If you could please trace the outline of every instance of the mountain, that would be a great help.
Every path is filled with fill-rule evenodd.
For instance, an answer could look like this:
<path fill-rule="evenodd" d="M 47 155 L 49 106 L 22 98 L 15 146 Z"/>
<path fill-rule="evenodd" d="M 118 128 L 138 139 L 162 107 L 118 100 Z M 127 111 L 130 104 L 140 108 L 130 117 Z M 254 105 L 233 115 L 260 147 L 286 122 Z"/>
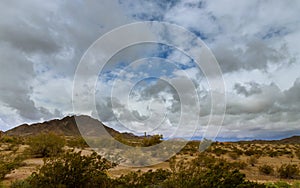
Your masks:
<path fill-rule="evenodd" d="M 233 142 L 242 143 L 249 143 L 266 144 L 300 144 L 300 136 L 290 136 L 292 137 L 285 138 L 278 140 L 253 140 L 245 141 L 241 140 L 239 141 L 235 141 Z"/>
<path fill-rule="evenodd" d="M 24 136 L 35 135 L 41 133 L 50 132 L 54 132 L 60 135 L 69 136 L 78 136 L 82 135 L 89 136 L 101 136 L 106 135 L 105 130 L 111 135 L 115 137 L 121 136 L 123 138 L 129 139 L 138 138 L 142 138 L 130 133 L 121 133 L 111 128 L 106 126 L 99 121 L 88 116 L 82 115 L 78 116 L 68 116 L 62 119 L 56 119 L 48 121 L 41 123 L 37 123 L 29 125 L 28 124 L 24 124 L 11 129 L 3 133 L 12 136 Z M 80 132 L 77 126 L 77 123 L 81 125 Z"/>
<path fill-rule="evenodd" d="M 293 137 L 285 138 L 278 141 L 282 144 L 300 144 L 300 136 L 291 136 Z"/>

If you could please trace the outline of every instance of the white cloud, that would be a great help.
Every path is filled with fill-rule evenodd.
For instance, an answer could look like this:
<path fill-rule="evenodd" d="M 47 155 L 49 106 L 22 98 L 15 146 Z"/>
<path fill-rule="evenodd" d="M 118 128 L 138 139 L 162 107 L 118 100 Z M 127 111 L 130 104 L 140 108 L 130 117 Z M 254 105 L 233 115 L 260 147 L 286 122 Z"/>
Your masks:
<path fill-rule="evenodd" d="M 74 74 L 81 57 L 87 48 L 100 36 L 118 26 L 140 20 L 158 20 L 174 23 L 185 27 L 204 39 L 215 55 L 224 74 L 227 93 L 227 113 L 220 137 L 262 137 L 268 134 L 273 137 L 299 133 L 299 101 L 300 91 L 299 86 L 300 12 L 300 2 L 296 0 L 280 1 L 216 0 L 161 1 L 157 0 L 149 1 L 78 1 L 72 2 L 52 1 L 41 3 L 35 0 L 25 2 L 13 1 L 0 3 L 0 31 L 0 55 L 1 59 L 0 80 L 0 129 L 7 129 L 23 122 L 39 121 L 72 113 L 71 97 Z M 194 116 L 190 115 L 196 110 L 192 105 L 195 97 L 182 76 L 190 76 L 200 97 L 200 124 L 205 125 L 208 121 L 211 105 L 210 89 L 204 76 L 196 67 L 190 67 L 190 59 L 178 51 L 171 52 L 167 49 L 164 58 L 168 58 L 169 62 L 158 59 L 139 61 L 147 66 L 139 66 L 139 62 L 125 70 L 126 74 L 117 78 L 113 108 L 108 99 L 113 79 L 100 77 L 99 82 L 102 86 L 98 93 L 98 110 L 102 119 L 112 125 L 124 130 L 114 115 L 120 118 L 138 132 L 142 132 L 144 126 L 155 132 L 161 131 L 168 135 L 175 131 L 182 110 L 190 106 L 189 110 L 182 111 L 187 125 L 179 131 L 182 136 L 192 132 Z M 123 68 L 115 68 L 117 62 L 122 61 L 128 63 L 137 59 L 157 55 L 157 49 L 164 49 L 154 45 L 137 45 L 121 52 L 111 59 L 110 66 L 106 69 L 111 71 L 110 76 L 118 76 Z M 153 75 L 174 84 L 183 91 L 188 105 L 180 106 L 180 96 L 163 82 L 156 82 L 152 85 L 146 82 L 137 89 L 135 95 L 129 101 L 131 106 L 126 106 L 130 89 L 136 84 L 137 78 L 145 78 Z M 166 33 L 165 40 L 175 38 L 177 43 L 194 50 L 192 42 L 177 33 Z M 82 107 L 82 113 L 97 115 L 89 107 L 90 98 Z M 130 33 L 142 37 L 154 37 L 147 30 Z M 92 83 L 87 83 L 80 93 L 85 94 L 92 88 Z M 128 40 L 129 36 L 125 33 L 120 42 Z M 155 129 L 157 124 L 162 123 L 160 129 Z M 183 70 L 175 69 L 183 65 Z M 198 134 L 202 134 L 204 130 L 200 129 Z M 149 117 L 153 124 L 146 121 Z"/>

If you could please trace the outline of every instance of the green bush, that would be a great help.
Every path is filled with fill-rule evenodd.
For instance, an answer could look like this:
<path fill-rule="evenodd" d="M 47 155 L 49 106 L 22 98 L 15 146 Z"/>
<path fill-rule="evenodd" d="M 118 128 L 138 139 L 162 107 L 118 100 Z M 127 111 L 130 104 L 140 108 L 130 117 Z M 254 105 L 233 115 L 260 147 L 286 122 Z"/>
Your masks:
<path fill-rule="evenodd" d="M 262 165 L 264 166 L 259 166 L 259 172 L 263 174 L 269 175 L 273 173 L 274 171 L 273 167 L 269 165 Z"/>
<path fill-rule="evenodd" d="M 266 188 L 291 188 L 291 184 L 290 186 L 287 182 L 279 181 L 277 182 L 271 183 L 267 183 L 266 186 Z"/>
<path fill-rule="evenodd" d="M 6 176 L 4 175 L 8 174 L 12 171 L 18 167 L 23 165 L 22 160 L 23 162 L 23 156 L 17 156 L 5 155 L 1 155 L 0 158 L 0 180 L 1 180 Z"/>
<path fill-rule="evenodd" d="M 10 186 L 10 188 L 32 188 L 32 187 L 28 181 L 26 180 L 17 180 L 13 182 L 12 183 Z"/>
<path fill-rule="evenodd" d="M 165 180 L 171 175 L 171 172 L 168 170 L 159 169 L 155 171 L 149 170 L 148 172 L 142 173 L 140 172 L 142 171 L 132 172 L 126 175 L 123 175 L 119 178 L 117 178 L 113 181 L 112 186 L 113 187 L 121 187 L 125 188 L 138 187 L 160 187 Z"/>
<path fill-rule="evenodd" d="M 72 137 L 74 138 L 69 138 L 66 143 L 67 146 L 74 148 L 83 148 L 81 149 L 88 147 L 89 147 L 89 146 L 84 139 L 85 138 L 79 137 Z"/>
<path fill-rule="evenodd" d="M 142 146 L 145 147 L 152 146 L 158 144 L 162 142 L 162 140 L 160 140 L 164 137 L 161 135 L 152 135 L 154 136 L 145 137 L 142 142 Z"/>
<path fill-rule="evenodd" d="M 198 188 L 217 187 L 227 188 L 236 187 L 265 187 L 264 185 L 251 182 L 245 180 L 245 175 L 241 173 L 229 163 L 222 159 L 217 159 L 211 156 L 200 154 L 197 158 L 191 161 L 178 161 L 177 163 L 175 159 L 170 160 L 170 165 L 172 173 L 168 179 L 163 182 L 162 187 L 172 187 L 176 188 L 178 187 L 182 188 L 189 187 L 200 187 Z"/>
<path fill-rule="evenodd" d="M 293 188 L 300 188 L 300 182 L 296 181 L 298 182 L 293 182 L 292 187 Z"/>
<path fill-rule="evenodd" d="M 236 161 L 231 163 L 232 167 L 239 169 L 245 169 L 247 167 L 247 163 L 243 161 Z"/>
<path fill-rule="evenodd" d="M 64 138 L 53 133 L 43 133 L 36 136 L 31 137 L 29 140 L 28 144 L 30 147 L 29 149 L 30 153 L 36 157 L 49 157 L 56 156 L 62 152 L 65 144 L 65 142 Z"/>
<path fill-rule="evenodd" d="M 283 164 L 277 171 L 279 175 L 280 178 L 292 179 L 299 178 L 298 175 L 299 177 L 299 170 L 297 165 L 293 164 L 294 165 L 290 164 Z"/>
<path fill-rule="evenodd" d="M 37 173 L 33 173 L 26 181 L 33 187 L 43 187 L 47 185 L 47 187 L 68 187 L 72 188 L 81 187 L 107 187 L 111 184 L 110 179 L 107 174 L 107 170 L 115 166 L 115 164 L 111 163 L 94 152 L 90 155 L 86 156 L 82 156 L 80 152 L 72 153 L 74 152 L 68 152 L 56 158 L 48 158 L 44 160 L 44 164 Z"/>
<path fill-rule="evenodd" d="M 212 156 L 209 156 L 202 153 L 198 153 L 196 158 L 192 160 L 183 160 L 177 161 L 175 157 L 169 159 L 171 171 L 160 169 L 153 171 L 149 171 L 144 173 L 140 171 L 130 173 L 113 179 L 108 176 L 107 170 L 117 165 L 108 161 L 95 153 L 87 156 L 82 156 L 80 152 L 67 152 L 57 157 L 45 158 L 44 160 L 44 164 L 39 170 L 24 181 L 13 182 L 12 187 L 16 188 L 25 187 L 76 187 L 118 187 L 122 188 L 141 187 L 183 188 L 191 188 L 195 187 L 200 188 L 214 187 L 227 188 L 235 187 L 242 188 L 259 188 L 265 187 L 265 185 L 245 180 L 245 175 L 239 172 L 239 170 L 232 166 L 232 164 L 223 159 L 218 159 Z"/>

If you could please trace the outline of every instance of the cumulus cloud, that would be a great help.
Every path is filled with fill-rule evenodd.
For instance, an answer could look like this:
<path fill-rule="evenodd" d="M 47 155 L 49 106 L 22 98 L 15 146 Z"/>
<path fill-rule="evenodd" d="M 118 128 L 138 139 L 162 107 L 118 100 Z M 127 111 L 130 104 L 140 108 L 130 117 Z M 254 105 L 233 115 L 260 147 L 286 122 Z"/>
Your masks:
<path fill-rule="evenodd" d="M 165 1 L 154 0 L 138 1 L 83 1 L 67 2 L 55 0 L 41 3 L 35 0 L 21 2 L 13 0 L 8 2 L 0 2 L 0 31 L 0 55 L 1 59 L 0 80 L 0 129 L 6 129 L 25 122 L 33 122 L 72 114 L 72 85 L 75 71 L 82 55 L 96 39 L 112 29 L 127 23 L 138 21 L 164 21 L 185 27 L 203 40 L 213 52 L 221 67 L 227 88 L 227 100 L 226 115 L 220 136 L 225 138 L 266 137 L 279 137 L 299 133 L 300 94 L 299 53 L 300 35 L 299 14 L 300 2 L 296 0 L 276 1 L 195 0 L 181 1 L 177 0 Z M 196 111 L 200 123 L 196 125 L 198 137 L 203 134 L 211 113 L 212 95 L 207 79 L 200 68 L 196 67 L 192 59 L 181 52 L 162 45 L 141 44 L 124 49 L 111 58 L 98 81 L 99 90 L 95 91 L 98 112 L 89 108 L 89 94 L 84 97 L 81 112 L 101 119 L 111 126 L 123 131 L 129 129 L 140 133 L 144 130 L 170 135 L 178 129 L 181 135 L 193 134 L 195 126 L 194 115 Z M 176 43 L 194 50 L 193 40 L 169 31 L 159 36 L 167 40 L 176 39 Z M 86 67 L 85 86 L 80 92 L 84 95 L 94 87 L 89 81 L 89 70 L 95 67 Z M 142 37 L 153 37 L 149 30 L 123 34 L 120 40 L 125 41 L 130 35 L 138 35 Z M 185 127 L 177 128 L 181 115 L 184 117 Z M 131 65 L 136 59 L 155 57 L 138 61 Z M 140 80 L 151 76 L 158 79 Z M 114 94 L 112 99 L 110 91 L 114 86 Z M 196 97 L 199 103 L 194 109 Z M 212 125 L 213 129 L 218 129 L 218 125 Z M 107 49 L 114 47 L 115 43 L 107 47 Z M 183 91 L 179 95 L 178 90 Z"/>

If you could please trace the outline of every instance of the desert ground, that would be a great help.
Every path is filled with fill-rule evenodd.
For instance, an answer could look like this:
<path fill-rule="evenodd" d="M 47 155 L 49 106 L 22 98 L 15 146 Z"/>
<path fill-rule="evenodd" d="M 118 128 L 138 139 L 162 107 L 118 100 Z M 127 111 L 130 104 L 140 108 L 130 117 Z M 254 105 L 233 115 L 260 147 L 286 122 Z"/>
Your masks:
<path fill-rule="evenodd" d="M 275 141 L 258 143 L 249 141 L 250 142 L 213 142 L 203 153 L 221 160 L 225 160 L 245 174 L 247 180 L 262 183 L 284 181 L 291 184 L 300 180 L 299 174 L 300 154 L 300 145 L 293 143 L 282 144 Z M 30 154 L 30 147 L 24 139 L 6 136 L 1 138 L 0 154 L 2 159 L 1 163 L 14 163 L 12 160 L 18 158 L 18 163 L 6 173 L 2 179 L 1 185 L 8 188 L 14 181 L 23 180 L 29 177 L 33 172 L 37 172 L 40 167 L 43 166 L 45 157 L 40 157 Z M 131 167 L 119 165 L 108 170 L 108 175 L 112 178 L 116 178 L 129 173 L 138 171 L 145 172 L 150 170 L 154 171 L 158 169 L 166 169 L 170 170 L 170 161 L 165 161 L 152 166 L 138 167 Z M 200 152 L 198 148 L 200 141 L 191 141 L 173 158 L 178 161 L 192 161 Z M 65 151 L 71 150 L 75 152 L 81 151 L 81 155 L 88 155 L 94 151 L 82 142 L 74 142 L 75 139 L 80 140 L 80 138 L 65 138 L 66 142 L 62 149 Z M 295 165 L 299 170 L 290 176 L 284 177 L 279 170 L 284 165 Z M 68 140 L 73 140 L 73 142 L 69 142 Z"/>

